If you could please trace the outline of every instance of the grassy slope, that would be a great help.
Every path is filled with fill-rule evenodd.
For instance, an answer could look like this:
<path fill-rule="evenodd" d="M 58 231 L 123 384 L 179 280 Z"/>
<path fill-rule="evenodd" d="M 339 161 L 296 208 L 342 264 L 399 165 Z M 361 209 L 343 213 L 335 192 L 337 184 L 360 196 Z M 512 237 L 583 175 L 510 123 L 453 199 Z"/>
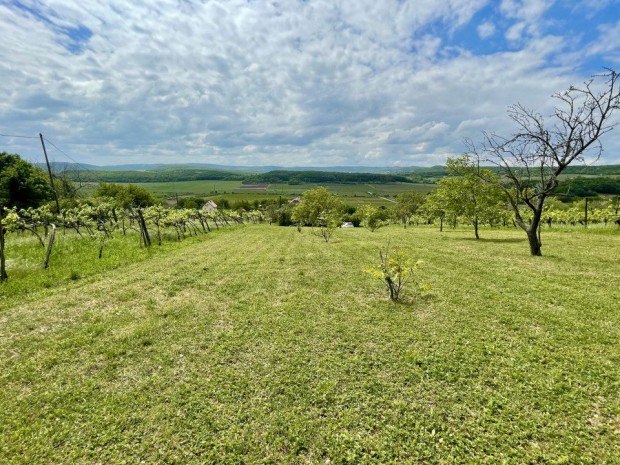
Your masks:
<path fill-rule="evenodd" d="M 510 231 L 483 231 L 484 241 L 471 240 L 471 230 L 440 233 L 429 229 L 340 230 L 328 245 L 305 230 L 301 235 L 293 228 L 250 226 L 209 237 L 203 242 L 70 286 L 66 290 L 24 305 L 13 305 L 0 313 L 0 463 L 296 463 L 563 463 L 620 463 L 620 338 L 618 234 L 553 233 L 543 236 L 545 257 L 530 258 L 522 234 Z M 378 283 L 362 272 L 389 238 L 424 260 L 422 275 L 434 287 L 430 295 L 394 306 Z"/>

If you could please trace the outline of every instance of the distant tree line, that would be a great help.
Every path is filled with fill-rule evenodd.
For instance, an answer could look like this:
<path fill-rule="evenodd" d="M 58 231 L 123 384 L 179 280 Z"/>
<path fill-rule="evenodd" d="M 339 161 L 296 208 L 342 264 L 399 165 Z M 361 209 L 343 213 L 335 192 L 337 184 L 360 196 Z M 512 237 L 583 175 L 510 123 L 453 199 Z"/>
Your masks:
<path fill-rule="evenodd" d="M 63 174 L 72 181 L 91 182 L 126 183 L 167 182 L 213 180 L 219 180 L 242 181 L 245 177 L 243 174 L 225 171 L 205 169 L 185 168 L 178 168 L 178 169 L 143 171 L 107 171 L 103 170 L 91 171 L 67 171 Z"/>
<path fill-rule="evenodd" d="M 620 195 L 620 177 L 609 177 L 579 177 L 567 179 L 561 179 L 555 192 L 565 198 L 584 197 L 594 197 L 600 194 L 605 195 Z"/>
<path fill-rule="evenodd" d="M 275 184 L 273 183 L 286 184 L 321 183 L 329 184 L 330 183 L 392 183 L 396 182 L 413 183 L 411 179 L 401 175 L 391 174 L 357 173 L 351 173 L 320 171 L 290 171 L 279 170 L 246 176 L 243 181 L 244 184 L 257 184 L 262 183 Z"/>
<path fill-rule="evenodd" d="M 583 166 L 568 166 L 564 171 L 565 174 L 594 175 L 601 176 L 616 176 L 620 175 L 620 165 L 605 165 Z"/>

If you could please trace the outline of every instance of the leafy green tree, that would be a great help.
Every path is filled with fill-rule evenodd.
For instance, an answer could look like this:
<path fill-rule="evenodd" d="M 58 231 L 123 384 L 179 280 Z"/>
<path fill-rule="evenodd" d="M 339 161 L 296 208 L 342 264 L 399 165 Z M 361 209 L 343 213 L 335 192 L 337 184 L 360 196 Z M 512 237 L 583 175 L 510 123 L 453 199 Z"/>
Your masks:
<path fill-rule="evenodd" d="M 389 212 L 385 209 L 379 208 L 375 206 L 371 205 L 364 205 L 356 210 L 356 215 L 359 219 L 361 224 L 365 227 L 369 229 L 373 232 L 377 229 L 386 224 L 386 220 L 388 219 Z"/>
<path fill-rule="evenodd" d="M 0 152 L 0 282 L 9 279 L 6 270 L 5 243 L 7 216 L 5 208 L 24 209 L 31 207 L 37 207 L 44 202 L 54 198 L 53 192 L 47 179 L 45 172 L 24 160 L 19 155 Z"/>
<path fill-rule="evenodd" d="M 31 207 L 37 207 L 43 203 L 54 198 L 53 193 L 45 172 L 22 159 L 19 155 L 0 152 L 0 208 L 3 206 L 8 208 L 15 207 L 19 209 Z"/>
<path fill-rule="evenodd" d="M 131 184 L 125 186 L 125 185 L 110 183 L 100 183 L 94 195 L 96 197 L 105 197 L 113 199 L 117 205 L 123 208 L 129 208 L 131 207 L 142 208 L 158 204 L 159 202 L 149 191 L 139 186 Z"/>
<path fill-rule="evenodd" d="M 466 218 L 468 222 L 474 226 L 475 239 L 479 239 L 479 225 L 486 223 L 492 223 L 498 220 L 505 209 L 505 203 L 502 190 L 498 186 L 499 181 L 496 176 L 491 170 L 472 165 L 467 157 L 449 158 L 447 162 L 447 169 L 450 176 L 438 181 L 438 196 L 441 200 L 444 210 L 452 215 Z"/>
<path fill-rule="evenodd" d="M 445 198 L 448 193 L 448 190 L 436 189 L 429 193 L 426 197 L 424 205 L 420 209 L 419 213 L 426 218 L 429 223 L 437 219 L 439 219 L 440 232 L 443 232 L 443 228 L 444 222 L 450 213 L 446 209 L 446 205 L 447 199 Z M 455 217 L 453 222 L 457 221 Z"/>
<path fill-rule="evenodd" d="M 328 216 L 332 222 L 335 216 L 341 215 L 343 206 L 341 201 L 325 187 L 320 186 L 306 191 L 302 195 L 302 199 L 300 203 L 294 207 L 292 214 L 293 221 L 299 224 L 311 226 L 319 226 L 322 221 L 324 224 Z"/>
<path fill-rule="evenodd" d="M 183 197 L 178 199 L 177 206 L 178 209 L 192 209 L 194 210 L 202 208 L 205 203 L 205 199 L 198 197 Z"/>
<path fill-rule="evenodd" d="M 394 216 L 397 220 L 402 222 L 405 228 L 406 228 L 413 216 L 419 213 L 426 199 L 425 195 L 418 191 L 409 191 L 399 194 L 396 198 L 396 203 L 393 209 Z"/>

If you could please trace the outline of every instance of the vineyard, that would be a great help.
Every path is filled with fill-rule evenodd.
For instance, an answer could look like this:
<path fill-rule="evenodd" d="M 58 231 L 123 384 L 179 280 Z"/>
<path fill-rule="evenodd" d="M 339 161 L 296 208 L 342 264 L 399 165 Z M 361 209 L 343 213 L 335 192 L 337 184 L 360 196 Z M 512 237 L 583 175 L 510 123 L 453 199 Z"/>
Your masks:
<path fill-rule="evenodd" d="M 37 208 L 17 209 L 5 209 L 1 224 L 2 230 L 2 278 L 6 281 L 8 270 L 13 266 L 18 275 L 24 274 L 33 265 L 29 264 L 22 270 L 18 259 L 10 261 L 7 267 L 5 256 L 11 255 L 10 250 L 14 238 L 21 238 L 16 242 L 24 244 L 24 235 L 32 235 L 41 252 L 43 268 L 48 268 L 52 259 L 57 231 L 61 231 L 63 235 L 74 235 L 91 245 L 98 259 L 103 259 L 107 245 L 116 236 L 135 236 L 135 247 L 150 247 L 154 243 L 160 246 L 167 241 L 180 241 L 190 237 L 194 237 L 235 224 L 251 223 L 292 224 L 290 204 L 273 201 L 265 205 L 259 205 L 243 202 L 234 210 L 218 210 L 210 212 L 186 208 L 169 208 L 162 205 L 153 205 L 143 207 L 124 205 L 109 198 L 105 199 L 90 199 L 80 202 L 78 206 L 64 209 L 60 214 L 53 212 L 53 207 L 47 204 Z M 398 197 L 392 209 L 380 208 L 369 205 L 348 209 L 342 204 L 334 225 L 351 220 L 358 224 L 374 229 L 394 223 L 417 225 L 441 225 L 442 230 L 444 221 L 449 227 L 471 224 L 472 217 L 463 214 L 461 203 L 457 203 L 451 210 L 448 203 L 442 206 L 441 199 L 432 195 L 426 198 L 420 197 L 420 205 L 410 205 L 406 196 Z M 590 227 L 595 226 L 619 229 L 620 203 L 616 197 L 591 202 L 583 201 L 566 205 L 558 201 L 548 203 L 542 219 L 547 229 L 559 226 Z M 509 227 L 512 223 L 512 212 L 504 206 L 497 205 L 477 214 L 478 226 Z M 525 209 L 522 214 L 525 219 L 529 215 Z"/>

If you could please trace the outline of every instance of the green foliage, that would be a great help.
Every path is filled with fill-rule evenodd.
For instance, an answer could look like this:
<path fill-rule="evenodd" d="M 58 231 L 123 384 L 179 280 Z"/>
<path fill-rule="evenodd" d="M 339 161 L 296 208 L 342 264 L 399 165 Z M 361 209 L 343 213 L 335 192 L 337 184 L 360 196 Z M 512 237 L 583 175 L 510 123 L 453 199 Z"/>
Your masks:
<path fill-rule="evenodd" d="M 321 186 L 310 190 L 305 191 L 302 196 L 302 201 L 293 208 L 292 217 L 293 221 L 302 225 L 315 226 L 319 226 L 335 220 L 339 216 L 341 216 L 343 205 L 341 201 L 325 187 Z"/>
<path fill-rule="evenodd" d="M 361 225 L 369 229 L 373 232 L 377 229 L 387 224 L 388 224 L 389 212 L 387 209 L 370 205 L 364 205 L 357 209 L 355 215 Z"/>
<path fill-rule="evenodd" d="M 324 211 L 318 217 L 316 226 L 318 226 L 318 235 L 326 242 L 330 241 L 341 222 L 342 216 L 340 213 L 333 211 Z"/>
<path fill-rule="evenodd" d="M 200 197 L 188 196 L 190 197 L 179 197 L 176 207 L 183 209 L 200 209 L 204 205 L 206 201 L 204 198 Z"/>
<path fill-rule="evenodd" d="M 461 157 L 448 159 L 447 168 L 451 176 L 438 181 L 438 188 L 431 199 L 432 208 L 442 211 L 446 215 L 454 219 L 461 217 L 474 226 L 474 232 L 477 239 L 479 238 L 479 225 L 484 224 L 499 224 L 507 211 L 507 204 L 502 190 L 498 187 L 499 179 L 491 170 L 472 165 L 467 157 Z"/>
<path fill-rule="evenodd" d="M 292 218 L 292 207 L 287 203 L 280 206 L 276 204 L 270 204 L 266 207 L 265 211 L 271 223 L 275 223 L 280 226 L 290 226 L 294 224 Z"/>
<path fill-rule="evenodd" d="M 397 204 L 393 206 L 393 215 L 397 220 L 402 222 L 405 227 L 410 221 L 413 216 L 419 214 L 425 202 L 426 198 L 424 194 L 418 191 L 408 191 L 397 195 L 396 200 Z"/>
<path fill-rule="evenodd" d="M 282 205 L 281 199 L 272 197 L 273 198 L 256 198 L 252 200 L 247 199 L 243 199 L 233 200 L 228 202 L 228 208 L 232 210 L 239 211 L 262 210 L 266 208 L 271 205 L 278 207 Z"/>
<path fill-rule="evenodd" d="M 212 231 L 209 223 L 217 229 L 237 223 L 239 219 L 234 212 L 219 211 L 206 213 L 192 209 L 174 209 L 156 205 L 137 210 L 133 208 L 123 209 L 107 197 L 79 201 L 75 207 L 64 210 L 59 214 L 52 212 L 49 204 L 35 209 L 2 209 L 0 217 L 0 282 L 8 278 L 7 268 L 11 273 L 11 286 L 16 298 L 20 295 L 14 291 L 27 283 L 29 287 L 21 289 L 33 291 L 40 285 L 41 276 L 44 250 L 43 234 L 47 237 L 51 224 L 63 229 L 63 235 L 57 235 L 56 244 L 53 249 L 51 269 L 45 270 L 46 276 L 70 276 L 71 281 L 83 277 L 80 265 L 82 261 L 91 265 L 89 269 L 102 270 L 110 260 L 126 263 L 125 259 L 137 255 L 134 251 L 122 250 L 119 258 L 119 244 L 126 248 L 128 240 L 133 241 L 135 249 L 140 249 L 137 244 L 150 246 L 150 234 L 155 237 L 160 247 L 171 241 L 179 241 Z M 44 280 L 47 288 L 64 282 Z M 91 263 L 93 256 L 97 256 L 102 265 Z M 26 258 L 11 262 L 11 256 Z M 7 255 L 10 263 L 5 267 Z"/>
<path fill-rule="evenodd" d="M 280 183 L 292 185 L 299 185 L 305 183 L 329 184 L 334 183 L 392 183 L 396 182 L 409 183 L 414 182 L 405 176 L 388 174 L 360 173 L 316 171 L 291 171 L 277 170 L 265 173 L 250 175 L 243 180 L 243 184 L 249 184 L 268 183 L 266 184 Z"/>
<path fill-rule="evenodd" d="M 214 201 L 218 207 L 219 208 L 226 209 L 230 209 L 231 207 L 231 203 L 228 199 L 220 197 Z"/>
<path fill-rule="evenodd" d="M 416 182 L 433 183 L 437 180 L 442 178 L 447 175 L 445 166 L 441 166 L 437 165 L 432 167 L 417 167 L 413 169 L 410 173 L 406 173 L 407 177 L 408 177 Z"/>
<path fill-rule="evenodd" d="M 36 207 L 40 205 L 44 202 L 54 198 L 46 173 L 42 170 L 32 165 L 15 154 L 11 154 L 4 152 L 0 152 L 0 206 L 21 208 Z"/>
<path fill-rule="evenodd" d="M 600 194 L 609 195 L 620 195 L 620 177 L 578 177 L 574 178 L 561 178 L 558 187 L 554 190 L 555 194 L 568 195 L 575 197 L 594 197 Z"/>
<path fill-rule="evenodd" d="M 580 166 L 576 165 L 572 166 L 568 166 L 564 171 L 564 174 L 574 174 L 594 176 L 616 176 L 620 175 L 620 164 L 600 165 L 584 165 Z"/>
<path fill-rule="evenodd" d="M 382 281 L 388 290 L 392 301 L 398 301 L 402 290 L 408 283 L 412 283 L 417 292 L 426 292 L 431 288 L 426 284 L 422 284 L 417 281 L 417 269 L 422 262 L 419 260 L 415 262 L 403 252 L 399 249 L 390 250 L 389 240 L 387 246 L 379 251 L 380 261 L 379 266 L 370 268 L 366 271 L 373 277 Z"/>
<path fill-rule="evenodd" d="M 157 204 L 159 202 L 149 191 L 142 187 L 131 184 L 126 185 L 116 184 L 100 183 L 94 195 L 101 198 L 110 198 L 120 207 L 124 208 L 137 207 L 145 207 Z"/>

